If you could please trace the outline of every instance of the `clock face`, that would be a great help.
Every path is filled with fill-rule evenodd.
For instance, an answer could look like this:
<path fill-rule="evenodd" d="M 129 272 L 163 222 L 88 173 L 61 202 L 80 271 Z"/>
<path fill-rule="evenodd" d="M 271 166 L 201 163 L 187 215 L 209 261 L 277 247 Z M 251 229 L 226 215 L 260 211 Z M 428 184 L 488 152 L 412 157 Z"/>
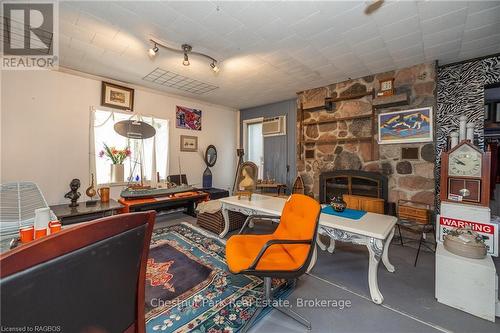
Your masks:
<path fill-rule="evenodd" d="M 381 90 L 384 91 L 388 90 L 392 90 L 392 80 L 387 80 L 389 81 L 383 81 L 379 84 L 381 84 Z"/>
<path fill-rule="evenodd" d="M 454 151 L 449 155 L 449 176 L 468 177 L 482 177 L 482 154 L 468 145 L 463 145 Z"/>

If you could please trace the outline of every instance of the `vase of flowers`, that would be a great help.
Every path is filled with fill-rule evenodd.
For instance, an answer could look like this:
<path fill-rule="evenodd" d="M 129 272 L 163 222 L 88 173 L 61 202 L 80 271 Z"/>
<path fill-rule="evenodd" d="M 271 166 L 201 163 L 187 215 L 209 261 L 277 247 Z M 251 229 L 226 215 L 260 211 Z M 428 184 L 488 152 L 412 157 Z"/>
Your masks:
<path fill-rule="evenodd" d="M 111 167 L 111 177 L 110 181 L 113 183 L 122 182 L 124 181 L 124 167 L 123 163 L 126 158 L 130 156 L 131 152 L 129 146 L 124 149 L 117 149 L 114 147 L 110 147 L 106 144 L 104 144 L 104 148 L 99 154 L 100 157 L 105 157 L 109 159 L 112 163 L 110 167 Z"/>

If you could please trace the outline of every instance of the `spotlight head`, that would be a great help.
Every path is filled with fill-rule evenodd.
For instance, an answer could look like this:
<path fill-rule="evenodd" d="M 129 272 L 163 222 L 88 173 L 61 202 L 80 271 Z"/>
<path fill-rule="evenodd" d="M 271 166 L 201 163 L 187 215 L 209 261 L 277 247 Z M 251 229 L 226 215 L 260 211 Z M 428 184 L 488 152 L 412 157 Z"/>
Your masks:
<path fill-rule="evenodd" d="M 385 0 L 369 0 L 371 1 L 367 1 L 366 4 L 367 5 L 364 12 L 365 12 L 366 15 L 370 15 L 376 11 L 383 5 L 384 1 Z"/>
<path fill-rule="evenodd" d="M 189 66 L 190 64 L 189 59 L 187 53 L 184 53 L 184 59 L 182 64 L 185 66 Z"/>
<path fill-rule="evenodd" d="M 218 73 L 220 69 L 220 68 L 214 60 L 210 65 L 211 69 L 216 73 Z"/>
<path fill-rule="evenodd" d="M 157 53 L 159 50 L 159 49 L 155 43 L 153 47 L 148 50 L 148 54 L 151 58 L 155 57 Z"/>

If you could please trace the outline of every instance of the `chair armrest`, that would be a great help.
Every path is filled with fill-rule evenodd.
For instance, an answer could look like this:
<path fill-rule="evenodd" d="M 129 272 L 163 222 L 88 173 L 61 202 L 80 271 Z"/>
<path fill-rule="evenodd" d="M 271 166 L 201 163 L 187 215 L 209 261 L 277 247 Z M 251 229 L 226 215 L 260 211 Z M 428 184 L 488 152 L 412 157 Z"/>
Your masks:
<path fill-rule="evenodd" d="M 263 215 L 255 214 L 257 215 L 252 215 L 248 216 L 238 234 L 242 234 L 244 229 L 245 229 L 249 222 L 254 219 L 269 220 L 275 220 L 280 219 L 280 216 L 268 215 Z"/>
<path fill-rule="evenodd" d="M 312 239 L 306 240 L 298 240 L 280 239 L 276 239 L 274 240 L 270 240 L 266 242 L 253 262 L 248 269 L 250 269 L 255 270 L 255 269 L 262 257 L 264 255 L 268 248 L 274 245 L 279 244 L 312 244 Z"/>

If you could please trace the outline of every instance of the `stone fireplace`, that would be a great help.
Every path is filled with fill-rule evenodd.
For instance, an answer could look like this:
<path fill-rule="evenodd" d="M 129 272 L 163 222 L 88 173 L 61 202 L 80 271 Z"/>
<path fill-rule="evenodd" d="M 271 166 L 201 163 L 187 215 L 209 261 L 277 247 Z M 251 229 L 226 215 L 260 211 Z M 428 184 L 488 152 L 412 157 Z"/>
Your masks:
<path fill-rule="evenodd" d="M 321 191 L 339 190 L 340 186 L 348 186 L 345 179 L 335 179 L 336 187 L 332 185 L 325 190 L 322 184 L 322 179 L 331 172 L 344 171 L 370 172 L 384 176 L 387 182 L 384 190 L 388 202 L 396 203 L 400 199 L 405 199 L 434 204 L 434 146 L 432 142 L 422 143 L 378 145 L 369 141 L 344 141 L 338 140 L 334 143 L 310 143 L 316 140 L 321 141 L 370 135 L 371 131 L 371 121 L 362 116 L 372 113 L 373 97 L 369 96 L 334 103 L 332 110 L 322 109 L 326 97 L 335 98 L 353 95 L 359 95 L 372 90 L 378 91 L 380 79 L 394 78 L 395 94 L 405 93 L 409 96 L 407 105 L 377 109 L 376 113 L 413 109 L 431 105 L 435 114 L 436 71 L 434 63 L 429 63 L 346 81 L 298 93 L 297 141 L 303 134 L 304 144 L 298 143 L 297 170 L 304 182 L 306 193 L 324 201 Z M 305 122 L 316 121 L 318 125 L 307 126 L 301 133 L 300 122 L 302 115 L 300 109 L 301 104 L 305 108 L 316 108 L 316 110 L 304 111 L 303 118 Z M 356 191 L 367 188 L 365 195 L 375 194 L 372 184 L 357 184 L 362 180 L 355 178 Z M 321 123 L 324 119 L 352 117 L 352 120 L 344 120 L 333 123 Z M 402 148 L 411 148 L 414 153 L 412 157 L 403 156 Z M 376 115 L 372 121 L 377 121 Z M 374 134 L 375 140 L 378 134 Z"/>

